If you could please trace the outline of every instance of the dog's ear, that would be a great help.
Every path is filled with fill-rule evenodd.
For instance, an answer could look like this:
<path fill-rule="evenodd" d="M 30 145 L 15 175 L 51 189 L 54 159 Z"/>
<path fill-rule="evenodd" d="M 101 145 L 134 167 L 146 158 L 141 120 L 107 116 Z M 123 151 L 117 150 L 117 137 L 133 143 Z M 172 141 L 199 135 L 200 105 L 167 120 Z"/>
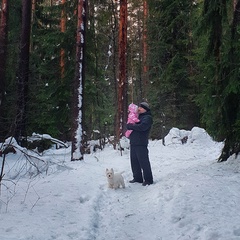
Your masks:
<path fill-rule="evenodd" d="M 113 168 L 111 168 L 111 172 L 114 172 Z"/>
<path fill-rule="evenodd" d="M 106 173 L 108 170 L 108 168 L 106 168 Z"/>

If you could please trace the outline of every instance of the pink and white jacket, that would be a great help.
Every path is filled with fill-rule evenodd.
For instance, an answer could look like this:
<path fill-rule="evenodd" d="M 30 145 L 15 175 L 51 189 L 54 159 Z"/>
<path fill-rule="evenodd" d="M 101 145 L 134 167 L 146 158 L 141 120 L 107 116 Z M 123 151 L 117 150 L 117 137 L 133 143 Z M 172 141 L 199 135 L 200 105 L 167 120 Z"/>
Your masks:
<path fill-rule="evenodd" d="M 138 106 L 132 103 L 131 103 L 128 108 L 128 112 L 129 111 L 127 124 L 130 123 L 136 123 L 140 121 L 138 118 Z M 130 135 L 132 131 L 133 130 L 128 130 L 125 133 L 125 135 L 128 139 Z"/>

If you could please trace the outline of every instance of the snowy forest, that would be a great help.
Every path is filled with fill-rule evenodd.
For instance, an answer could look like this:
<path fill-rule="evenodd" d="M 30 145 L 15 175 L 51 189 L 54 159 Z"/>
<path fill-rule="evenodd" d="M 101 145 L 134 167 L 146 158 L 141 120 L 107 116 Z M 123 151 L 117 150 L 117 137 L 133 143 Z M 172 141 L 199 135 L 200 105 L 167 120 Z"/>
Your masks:
<path fill-rule="evenodd" d="M 33 133 L 48 134 L 63 142 L 72 141 L 72 160 L 79 160 L 87 150 L 88 140 L 99 140 L 100 149 L 107 141 L 116 146 L 124 133 L 127 116 L 127 107 L 132 102 L 137 104 L 144 100 L 150 104 L 154 122 L 150 137 L 154 140 L 163 139 L 172 127 L 189 130 L 196 126 L 203 128 L 217 141 L 224 141 L 223 149 L 217 161 L 226 161 L 228 157 L 240 151 L 240 40 L 240 0 L 87 0 L 1 0 L 0 11 L 0 143 L 13 136 L 21 147 L 36 148 L 27 140 Z M 42 148 L 48 149 L 48 139 L 42 143 Z"/>

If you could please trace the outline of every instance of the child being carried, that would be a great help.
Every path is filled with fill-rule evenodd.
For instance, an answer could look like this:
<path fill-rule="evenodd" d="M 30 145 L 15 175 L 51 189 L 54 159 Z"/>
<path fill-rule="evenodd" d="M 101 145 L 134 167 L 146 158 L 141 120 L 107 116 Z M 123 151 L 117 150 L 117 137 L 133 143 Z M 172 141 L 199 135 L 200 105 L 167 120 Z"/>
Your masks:
<path fill-rule="evenodd" d="M 140 121 L 138 118 L 138 106 L 132 103 L 131 103 L 128 108 L 128 113 L 129 111 L 127 124 L 130 123 L 136 123 Z M 125 135 L 128 139 L 130 135 L 132 131 L 133 130 L 128 130 L 125 133 Z"/>

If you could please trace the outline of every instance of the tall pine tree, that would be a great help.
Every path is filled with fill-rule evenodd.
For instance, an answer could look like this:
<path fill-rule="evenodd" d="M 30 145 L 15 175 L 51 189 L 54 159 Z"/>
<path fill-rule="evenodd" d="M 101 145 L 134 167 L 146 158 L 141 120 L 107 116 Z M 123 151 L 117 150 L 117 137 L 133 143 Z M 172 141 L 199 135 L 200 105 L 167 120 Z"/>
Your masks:
<path fill-rule="evenodd" d="M 227 160 L 229 156 L 240 151 L 240 97 L 240 84 L 239 79 L 240 75 L 239 54 L 240 49 L 238 27 L 240 23 L 239 20 L 239 10 L 240 4 L 239 0 L 234 9 L 232 1 L 214 1 L 204 0 L 203 14 L 200 23 L 201 28 L 206 37 L 204 41 L 207 43 L 205 48 L 200 52 L 202 56 L 200 63 L 200 68 L 199 81 L 201 85 L 201 92 L 198 98 L 198 102 L 202 112 L 202 119 L 205 124 L 206 122 L 206 128 L 216 140 L 224 141 L 224 147 L 218 161 L 223 161 Z"/>

